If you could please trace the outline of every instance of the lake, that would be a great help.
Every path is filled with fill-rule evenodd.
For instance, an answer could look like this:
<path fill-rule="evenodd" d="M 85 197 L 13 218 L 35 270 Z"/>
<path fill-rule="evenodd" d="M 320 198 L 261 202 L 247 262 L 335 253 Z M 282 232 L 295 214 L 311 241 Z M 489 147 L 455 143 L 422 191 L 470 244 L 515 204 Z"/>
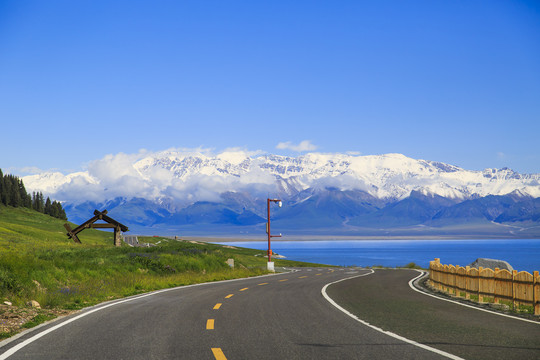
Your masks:
<path fill-rule="evenodd" d="M 487 258 L 504 260 L 510 263 L 515 270 L 532 272 L 540 270 L 540 240 L 536 239 L 517 240 L 519 239 L 505 240 L 495 240 L 350 240 L 314 241 L 272 241 L 272 252 L 288 257 L 286 259 L 342 266 L 369 266 L 380 265 L 388 267 L 402 266 L 412 262 L 425 268 L 429 268 L 429 262 L 435 258 L 440 258 L 442 264 L 451 264 L 465 266 L 471 263 L 478 258 Z M 250 242 L 218 242 L 222 244 L 264 250 L 268 248 L 267 241 L 254 241 Z"/>

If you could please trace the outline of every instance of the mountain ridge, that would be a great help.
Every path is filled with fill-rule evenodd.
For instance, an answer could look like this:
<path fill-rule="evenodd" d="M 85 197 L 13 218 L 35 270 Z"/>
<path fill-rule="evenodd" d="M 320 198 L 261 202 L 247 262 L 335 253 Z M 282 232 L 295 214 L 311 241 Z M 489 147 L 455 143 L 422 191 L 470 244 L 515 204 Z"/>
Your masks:
<path fill-rule="evenodd" d="M 540 198 L 540 174 L 520 174 L 508 168 L 474 171 L 435 161 L 413 159 L 401 154 L 354 156 L 356 155 L 310 153 L 296 157 L 254 154 L 241 151 L 232 151 L 216 154 L 170 150 L 158 153 L 129 155 L 123 154 L 111 155 L 89 164 L 86 171 L 65 175 L 58 173 L 46 173 L 24 177 L 24 182 L 31 191 L 41 191 L 63 201 L 70 220 L 75 221 L 92 207 L 107 207 L 111 211 L 127 214 L 127 221 L 138 225 L 178 227 L 201 224 L 208 228 L 229 225 L 239 227 L 259 227 L 266 219 L 266 197 L 280 197 L 286 205 L 276 215 L 276 224 L 294 230 L 331 229 L 338 231 L 361 231 L 366 228 L 397 229 L 418 226 L 441 227 L 475 223 L 511 223 L 528 229 L 538 226 L 540 209 L 535 199 Z"/>

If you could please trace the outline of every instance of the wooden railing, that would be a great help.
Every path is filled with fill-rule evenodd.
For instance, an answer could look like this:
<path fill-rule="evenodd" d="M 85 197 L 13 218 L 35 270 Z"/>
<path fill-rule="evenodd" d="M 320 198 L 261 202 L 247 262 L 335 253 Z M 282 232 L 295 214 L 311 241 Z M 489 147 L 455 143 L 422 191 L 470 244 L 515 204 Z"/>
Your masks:
<path fill-rule="evenodd" d="M 519 272 L 515 270 L 511 272 L 506 270 L 483 268 L 475 268 L 441 264 L 440 259 L 436 258 L 435 260 L 430 262 L 430 285 L 437 289 L 459 297 L 464 297 L 468 299 L 474 299 L 480 302 L 487 301 L 497 303 L 506 303 L 513 306 L 514 309 L 518 309 L 520 305 L 531 306 L 533 307 L 535 315 L 540 315 L 540 278 L 539 271 L 534 271 L 533 275 L 525 271 Z"/>

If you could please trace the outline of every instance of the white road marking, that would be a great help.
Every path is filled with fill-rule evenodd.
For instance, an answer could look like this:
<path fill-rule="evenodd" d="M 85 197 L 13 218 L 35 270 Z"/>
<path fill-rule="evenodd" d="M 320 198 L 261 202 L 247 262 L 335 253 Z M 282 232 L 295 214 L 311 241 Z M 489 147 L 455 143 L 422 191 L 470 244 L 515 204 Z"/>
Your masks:
<path fill-rule="evenodd" d="M 327 287 L 330 285 L 358 277 L 366 276 L 375 273 L 371 268 L 371 272 L 343 279 L 326 284 L 322 289 L 321 292 L 325 299 L 338 309 L 344 313 L 362 324 L 382 333 L 397 339 L 418 347 L 438 354 L 454 360 L 464 360 L 464 359 L 452 354 L 443 351 L 417 342 L 406 338 L 396 334 L 382 329 L 372 325 L 356 316 L 340 306 L 329 297 L 326 292 Z"/>
<path fill-rule="evenodd" d="M 415 291 L 427 296 L 430 296 L 437 299 L 450 302 L 456 304 L 467 307 L 477 310 L 487 312 L 493 314 L 510 318 L 535 324 L 540 326 L 540 322 L 535 321 L 510 315 L 485 309 L 453 300 L 434 295 L 423 291 L 418 289 L 414 287 L 413 282 L 424 275 L 427 272 L 415 269 L 417 271 L 421 274 L 409 281 L 409 286 Z"/>

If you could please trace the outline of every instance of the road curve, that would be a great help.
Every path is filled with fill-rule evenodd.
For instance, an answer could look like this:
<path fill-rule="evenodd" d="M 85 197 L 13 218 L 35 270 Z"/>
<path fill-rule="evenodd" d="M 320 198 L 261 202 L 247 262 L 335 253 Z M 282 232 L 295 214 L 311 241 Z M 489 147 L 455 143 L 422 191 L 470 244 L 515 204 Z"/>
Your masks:
<path fill-rule="evenodd" d="M 26 334 L 0 348 L 0 359 L 218 359 L 431 359 L 444 359 L 445 357 L 388 336 L 359 323 L 334 307 L 322 296 L 321 291 L 324 285 L 338 280 L 367 273 L 368 270 L 334 269 L 319 269 L 313 268 L 277 275 L 177 288 L 114 302 L 88 309 L 79 314 L 58 321 Z M 375 275 L 361 277 L 370 278 Z"/>
<path fill-rule="evenodd" d="M 328 287 L 327 294 L 340 305 L 366 322 L 418 342 L 456 355 L 468 359 L 540 359 L 540 323 L 532 323 L 487 312 L 446 301 L 414 291 L 409 287 L 408 282 L 419 274 L 415 271 L 405 270 L 376 270 L 373 275 L 343 281 Z"/>

